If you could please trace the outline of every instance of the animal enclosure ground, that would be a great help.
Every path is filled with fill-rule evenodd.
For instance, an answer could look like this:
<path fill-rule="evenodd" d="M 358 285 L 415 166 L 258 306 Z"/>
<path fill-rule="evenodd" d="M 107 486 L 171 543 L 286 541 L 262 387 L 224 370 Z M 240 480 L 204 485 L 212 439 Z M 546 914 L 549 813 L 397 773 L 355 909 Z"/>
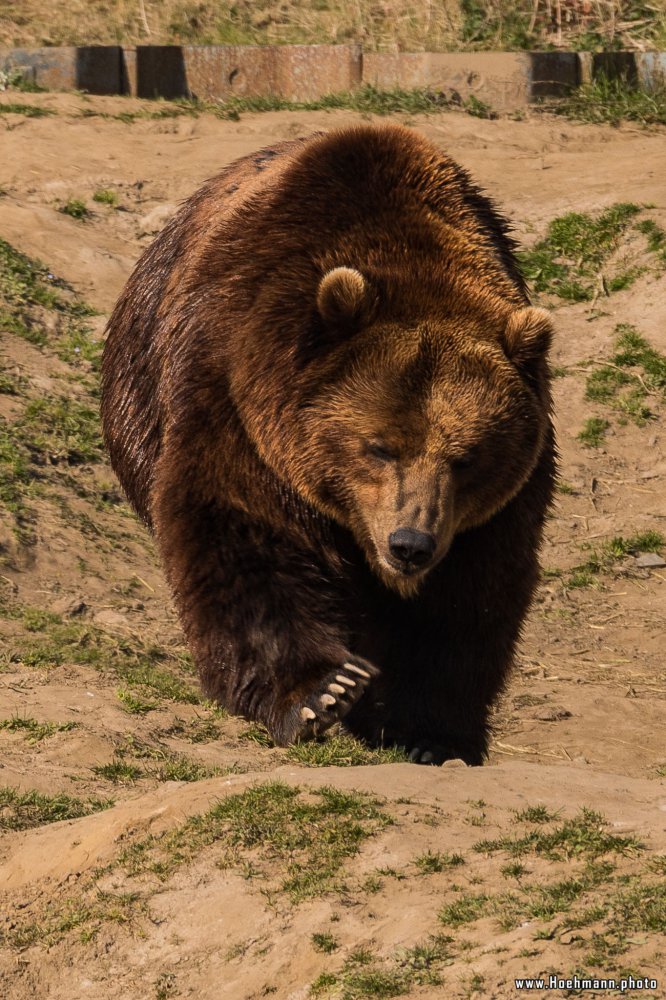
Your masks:
<path fill-rule="evenodd" d="M 365 751 L 348 738 L 286 752 L 269 746 L 262 731 L 202 703 L 150 539 L 127 508 L 100 447 L 96 374 L 104 322 L 134 262 L 182 199 L 227 162 L 272 142 L 361 119 L 347 112 L 276 112 L 223 122 L 209 115 L 142 117 L 157 106 L 129 99 L 47 94 L 3 94 L 1 102 L 53 112 L 0 115 L 0 674 L 0 977 L 11 998 L 231 998 L 514 997 L 516 976 L 656 976 L 661 985 L 639 995 L 665 996 L 666 739 L 666 543 L 666 280 L 666 130 L 580 125 L 555 117 L 485 120 L 454 113 L 403 117 L 465 166 L 515 223 L 537 303 L 553 307 L 557 333 L 553 357 L 561 481 L 542 556 L 544 573 L 512 681 L 497 712 L 493 750 L 486 768 L 422 768 Z"/>

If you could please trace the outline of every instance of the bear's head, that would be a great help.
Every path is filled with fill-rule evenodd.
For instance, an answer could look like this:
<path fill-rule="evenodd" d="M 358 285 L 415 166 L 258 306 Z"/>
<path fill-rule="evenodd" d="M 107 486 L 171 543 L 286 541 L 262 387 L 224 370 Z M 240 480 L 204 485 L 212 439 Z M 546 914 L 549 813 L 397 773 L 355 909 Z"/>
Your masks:
<path fill-rule="evenodd" d="M 332 331 L 330 348 L 320 369 L 321 375 L 301 409 L 302 449 L 299 464 L 300 491 L 319 509 L 351 530 L 374 572 L 385 584 L 406 596 L 416 591 L 421 580 L 446 554 L 457 534 L 486 522 L 515 496 L 532 473 L 544 444 L 549 418 L 550 399 L 546 358 L 552 331 L 546 312 L 495 300 L 490 307 L 431 310 L 414 322 L 396 321 L 381 313 L 381 293 L 356 269 L 339 266 L 325 275 L 318 286 L 317 309 L 325 328 Z"/>

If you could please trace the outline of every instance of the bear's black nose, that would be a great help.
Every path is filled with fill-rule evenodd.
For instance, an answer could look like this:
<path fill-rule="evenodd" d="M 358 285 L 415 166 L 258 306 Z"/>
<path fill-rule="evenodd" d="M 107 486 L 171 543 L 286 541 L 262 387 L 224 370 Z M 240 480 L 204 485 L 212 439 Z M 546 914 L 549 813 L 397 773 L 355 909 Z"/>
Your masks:
<path fill-rule="evenodd" d="M 406 565 L 411 564 L 418 566 L 423 566 L 429 561 L 434 553 L 436 545 L 435 539 L 431 534 L 408 528 L 400 528 L 391 534 L 388 539 L 390 552 L 393 557 Z"/>

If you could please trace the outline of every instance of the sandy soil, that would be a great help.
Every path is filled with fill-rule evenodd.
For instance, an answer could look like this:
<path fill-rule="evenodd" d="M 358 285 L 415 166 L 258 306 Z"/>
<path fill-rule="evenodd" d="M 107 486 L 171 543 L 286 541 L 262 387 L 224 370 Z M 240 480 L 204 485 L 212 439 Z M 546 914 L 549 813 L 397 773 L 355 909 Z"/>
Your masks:
<path fill-rule="evenodd" d="M 37 544 L 19 545 L 3 510 L 0 519 L 5 640 L 0 665 L 0 721 L 18 717 L 76 726 L 31 742 L 22 731 L 0 727 L 0 786 L 114 800 L 114 807 L 93 815 L 4 833 L 0 800 L 0 996 L 28 998 L 260 998 L 408 996 L 513 998 L 515 977 L 544 974 L 653 975 L 662 983 L 639 995 L 666 996 L 663 882 L 666 837 L 665 646 L 666 568 L 642 569 L 631 554 L 603 568 L 589 587 L 570 588 L 567 573 L 608 539 L 652 530 L 666 533 L 666 462 L 662 402 L 650 396 L 654 418 L 641 427 L 584 398 L 587 365 L 610 357 L 617 323 L 633 324 L 657 351 L 666 352 L 666 289 L 662 269 L 651 263 L 631 289 L 572 305 L 554 299 L 557 426 L 565 491 L 559 496 L 543 549 L 544 581 L 530 617 L 513 681 L 498 711 L 492 757 L 482 770 L 451 762 L 439 770 L 405 764 L 311 769 L 300 767 L 240 720 L 219 717 L 195 697 L 154 698 L 152 710 L 131 714 L 119 696 L 118 666 L 130 647 L 143 663 L 158 646 L 162 662 L 195 689 L 183 657 L 182 641 L 150 540 L 123 503 L 103 460 L 54 469 L 46 491 L 31 500 Z M 269 113 L 226 123 L 210 116 L 121 121 L 112 116 L 151 107 L 136 100 L 49 94 L 11 97 L 56 111 L 47 118 L 0 117 L 0 238 L 41 261 L 101 312 L 89 322 L 98 333 L 136 258 L 182 199 L 227 162 L 276 140 L 348 123 L 358 116 L 346 113 Z M 569 211 L 596 212 L 618 201 L 650 205 L 649 216 L 666 229 L 666 132 L 580 126 L 549 117 L 484 121 L 458 113 L 409 120 L 471 171 L 511 218 L 526 246 L 544 234 L 548 221 Z M 128 847 L 149 837 L 162 838 L 224 797 L 273 778 L 312 791 L 323 785 L 370 792 L 393 822 L 372 834 L 344 864 L 344 885 L 297 904 L 274 888 L 286 862 L 276 855 L 223 862 L 218 843 L 208 843 L 166 878 L 129 872 L 121 857 Z M 640 840 L 643 847 L 606 846 L 592 860 L 613 862 L 613 874 L 591 878 L 585 843 L 550 855 L 529 848 L 512 874 L 510 849 L 476 850 L 477 841 L 542 830 L 518 814 L 540 804 L 557 815 L 544 830 L 580 816 L 581 807 L 603 814 L 585 828 Z M 27 399 L 54 392 L 90 400 L 89 368 L 7 333 L 1 347 L 2 370 L 22 376 Z M 102 664 L 66 652 L 49 664 L 29 658 L 36 636 L 16 608 L 47 608 L 76 629 L 80 644 L 103 642 Z M 576 882 L 575 904 L 501 920 L 507 892 L 525 898 L 553 880 Z M 427 974 L 405 950 L 443 933 L 452 939 Z M 158 768 L 176 755 L 200 765 L 203 781 L 165 781 Z M 472 894 L 495 901 L 462 923 L 441 918 L 443 908 Z M 576 435 L 591 415 L 609 419 L 611 427 L 601 448 L 584 448 Z M 115 784 L 93 769 L 122 758 L 140 768 L 134 780 Z M 465 863 L 424 871 L 414 860 L 429 851 L 461 854 Z M 83 223 L 57 211 L 70 198 L 84 199 L 94 215 Z M 14 421 L 26 402 L 21 396 L 0 395 L 0 416 Z M 119 209 L 92 202 L 99 188 L 118 192 Z M 630 911 L 620 898 L 637 885 L 650 889 Z M 661 921 L 649 926 L 635 914 L 661 904 Z M 311 935 L 332 935 L 336 946 L 326 953 Z"/>

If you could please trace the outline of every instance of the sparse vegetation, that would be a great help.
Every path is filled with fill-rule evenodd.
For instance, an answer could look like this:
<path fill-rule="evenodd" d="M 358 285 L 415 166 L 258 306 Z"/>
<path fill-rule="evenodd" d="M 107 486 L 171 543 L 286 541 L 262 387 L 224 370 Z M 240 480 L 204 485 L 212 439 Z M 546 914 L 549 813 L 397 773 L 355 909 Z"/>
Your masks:
<path fill-rule="evenodd" d="M 423 875 L 428 875 L 441 872 L 447 869 L 457 867 L 465 863 L 464 857 L 458 853 L 438 852 L 440 851 L 432 852 L 429 850 L 414 859 L 414 863 Z"/>
<path fill-rule="evenodd" d="M 117 194 L 115 191 L 108 189 L 97 189 L 93 195 L 93 200 L 97 203 L 106 205 L 112 208 L 116 208 L 120 202 Z"/>
<path fill-rule="evenodd" d="M 12 787 L 0 787 L 0 830 L 23 830 L 62 820 L 79 818 L 109 807 L 113 804 L 112 800 L 95 798 L 79 799 L 63 794 L 49 796 L 34 791 L 22 792 Z"/>
<path fill-rule="evenodd" d="M 249 877 L 269 877 L 264 865 L 268 861 L 280 861 L 281 877 L 271 890 L 285 893 L 294 904 L 339 888 L 344 884 L 343 861 L 355 854 L 365 839 L 376 834 L 392 821 L 381 803 L 369 796 L 355 792 L 345 793 L 332 788 L 321 788 L 306 797 L 299 790 L 276 781 L 255 786 L 240 794 L 227 796 L 205 815 L 191 818 L 183 826 L 161 838 L 151 838 L 129 849 L 120 860 L 129 873 L 151 872 L 164 879 L 180 865 L 197 857 L 204 847 L 217 844 L 218 866 L 244 870 Z"/>
<path fill-rule="evenodd" d="M 566 582 L 567 587 L 574 589 L 589 586 L 594 583 L 599 574 L 610 571 L 615 563 L 629 555 L 635 555 L 642 552 L 659 552 L 666 544 L 666 540 L 662 534 L 654 530 L 648 530 L 626 538 L 622 536 L 615 536 L 599 546 L 595 547 L 588 544 L 581 547 L 588 553 L 587 560 L 573 568 Z"/>
<path fill-rule="evenodd" d="M 505 850 L 510 856 L 519 857 L 533 853 L 551 860 L 565 860 L 582 857 L 593 860 L 605 854 L 614 853 L 622 855 L 634 853 L 641 850 L 643 845 L 635 837 L 626 837 L 607 832 L 607 823 L 599 813 L 583 808 L 575 818 L 567 819 L 550 830 L 535 829 L 520 837 L 507 836 L 494 840 L 483 840 L 474 845 L 474 850 L 480 853 L 489 854 Z"/>
<path fill-rule="evenodd" d="M 120 758 L 114 757 L 113 761 L 107 764 L 94 766 L 92 769 L 93 773 L 115 784 L 122 784 L 133 783 L 141 777 L 143 773 L 140 768 Z"/>
<path fill-rule="evenodd" d="M 592 448 L 600 447 L 610 426 L 609 422 L 602 418 L 593 417 L 587 419 L 577 438 L 584 446 Z"/>
<path fill-rule="evenodd" d="M 368 83 L 354 90 L 336 92 L 308 101 L 296 101 L 274 95 L 260 96 L 232 96 L 212 102 L 186 98 L 159 102 L 157 107 L 146 106 L 135 111 L 123 111 L 115 115 L 98 111 L 85 110 L 84 115 L 115 119 L 130 124 L 142 120 L 158 120 L 188 116 L 197 117 L 205 112 L 226 120 L 238 121 L 242 114 L 278 111 L 346 110 L 381 116 L 400 114 L 422 114 L 435 113 L 445 110 L 458 110 L 479 118 L 492 119 L 499 117 L 487 103 L 472 95 L 465 99 L 429 88 L 378 88 Z"/>
<path fill-rule="evenodd" d="M 402 996 L 422 985 L 439 986 L 442 981 L 439 969 L 451 958 L 451 938 L 444 935 L 433 935 L 427 942 L 396 950 L 387 960 L 381 961 L 366 949 L 354 952 L 348 957 L 340 971 L 336 973 L 324 972 L 310 985 L 310 997 L 330 997 L 336 1000 L 369 1000 Z"/>
<path fill-rule="evenodd" d="M 123 682 L 121 699 L 126 709 L 140 714 L 156 706 L 156 701 L 145 702 L 146 695 L 163 702 L 199 704 L 201 699 L 186 661 L 184 665 L 180 655 L 153 644 L 143 644 L 140 640 L 119 638 L 88 622 L 65 621 L 58 615 L 38 609 L 8 602 L 0 611 L 0 618 L 20 620 L 29 634 L 4 655 L 8 663 L 21 663 L 28 667 L 43 668 L 54 667 L 66 662 L 94 667 Z"/>
<path fill-rule="evenodd" d="M 67 215 L 76 220 L 81 221 L 87 220 L 91 214 L 84 201 L 75 198 L 71 198 L 59 208 L 60 213 Z"/>
<path fill-rule="evenodd" d="M 370 764 L 383 764 L 407 761 L 407 756 L 402 748 L 394 747 L 379 749 L 369 747 L 349 734 L 340 733 L 318 741 L 311 741 L 296 744 L 288 748 L 287 757 L 309 767 L 342 766 L 358 766 Z"/>
<path fill-rule="evenodd" d="M 660 88 L 648 91 L 629 84 L 624 79 L 609 79 L 601 76 L 590 83 L 586 83 L 572 90 L 566 98 L 556 101 L 549 101 L 544 104 L 544 110 L 575 120 L 592 123 L 616 125 L 623 121 L 635 121 L 644 126 L 666 124 L 666 89 Z"/>
<path fill-rule="evenodd" d="M 311 939 L 313 946 L 317 951 L 328 954 L 336 950 L 339 946 L 337 940 L 329 933 L 313 933 Z"/>
<path fill-rule="evenodd" d="M 33 718 L 15 715 L 8 719 L 0 720 L 0 730 L 22 734 L 28 743 L 37 743 L 57 733 L 70 731 L 77 727 L 77 723 L 71 721 L 66 723 L 40 722 Z"/>
<path fill-rule="evenodd" d="M 551 822 L 557 819 L 558 814 L 552 812 L 543 804 L 527 807 L 514 815 L 518 822 L 540 824 Z"/>
<path fill-rule="evenodd" d="M 622 271 L 616 269 L 608 270 L 610 259 L 635 217 L 642 211 L 641 206 L 628 203 L 617 203 L 596 216 L 573 212 L 552 220 L 548 227 L 546 237 L 529 250 L 522 252 L 519 257 L 524 275 L 533 285 L 537 292 L 550 294 L 571 301 L 588 301 L 600 294 L 609 294 L 631 284 L 640 273 L 640 267 L 634 266 Z"/>
<path fill-rule="evenodd" d="M 645 402 L 649 394 L 666 401 L 666 357 L 650 346 L 634 327 L 628 324 L 619 324 L 616 328 L 615 352 L 607 363 L 603 363 L 591 372 L 586 381 L 586 398 L 590 401 L 609 404 L 621 414 L 621 421 L 628 418 L 641 427 L 655 415 Z"/>
<path fill-rule="evenodd" d="M 54 114 L 53 109 L 25 103 L 18 103 L 0 102 L 0 114 L 10 115 L 14 114 L 32 118 L 46 117 Z"/>
<path fill-rule="evenodd" d="M 57 466 L 99 459 L 101 443 L 97 413 L 92 407 L 69 396 L 44 394 L 28 400 L 14 421 L 0 418 L 0 503 L 14 516 L 14 533 L 21 546 L 27 547 L 35 542 L 34 517 L 28 500 L 44 491 L 44 485 L 50 476 L 58 476 Z M 86 364 L 95 369 L 99 363 L 101 344 L 93 339 L 84 319 L 94 311 L 79 299 L 67 284 L 54 276 L 42 265 L 15 250 L 11 245 L 0 239 L 0 330 L 5 334 L 17 336 L 42 349 L 51 342 L 45 324 L 46 315 L 50 317 L 49 329 L 55 329 L 55 351 L 61 359 L 76 367 Z M 23 399 L 26 395 L 20 390 L 27 384 L 18 377 L 15 385 Z"/>

